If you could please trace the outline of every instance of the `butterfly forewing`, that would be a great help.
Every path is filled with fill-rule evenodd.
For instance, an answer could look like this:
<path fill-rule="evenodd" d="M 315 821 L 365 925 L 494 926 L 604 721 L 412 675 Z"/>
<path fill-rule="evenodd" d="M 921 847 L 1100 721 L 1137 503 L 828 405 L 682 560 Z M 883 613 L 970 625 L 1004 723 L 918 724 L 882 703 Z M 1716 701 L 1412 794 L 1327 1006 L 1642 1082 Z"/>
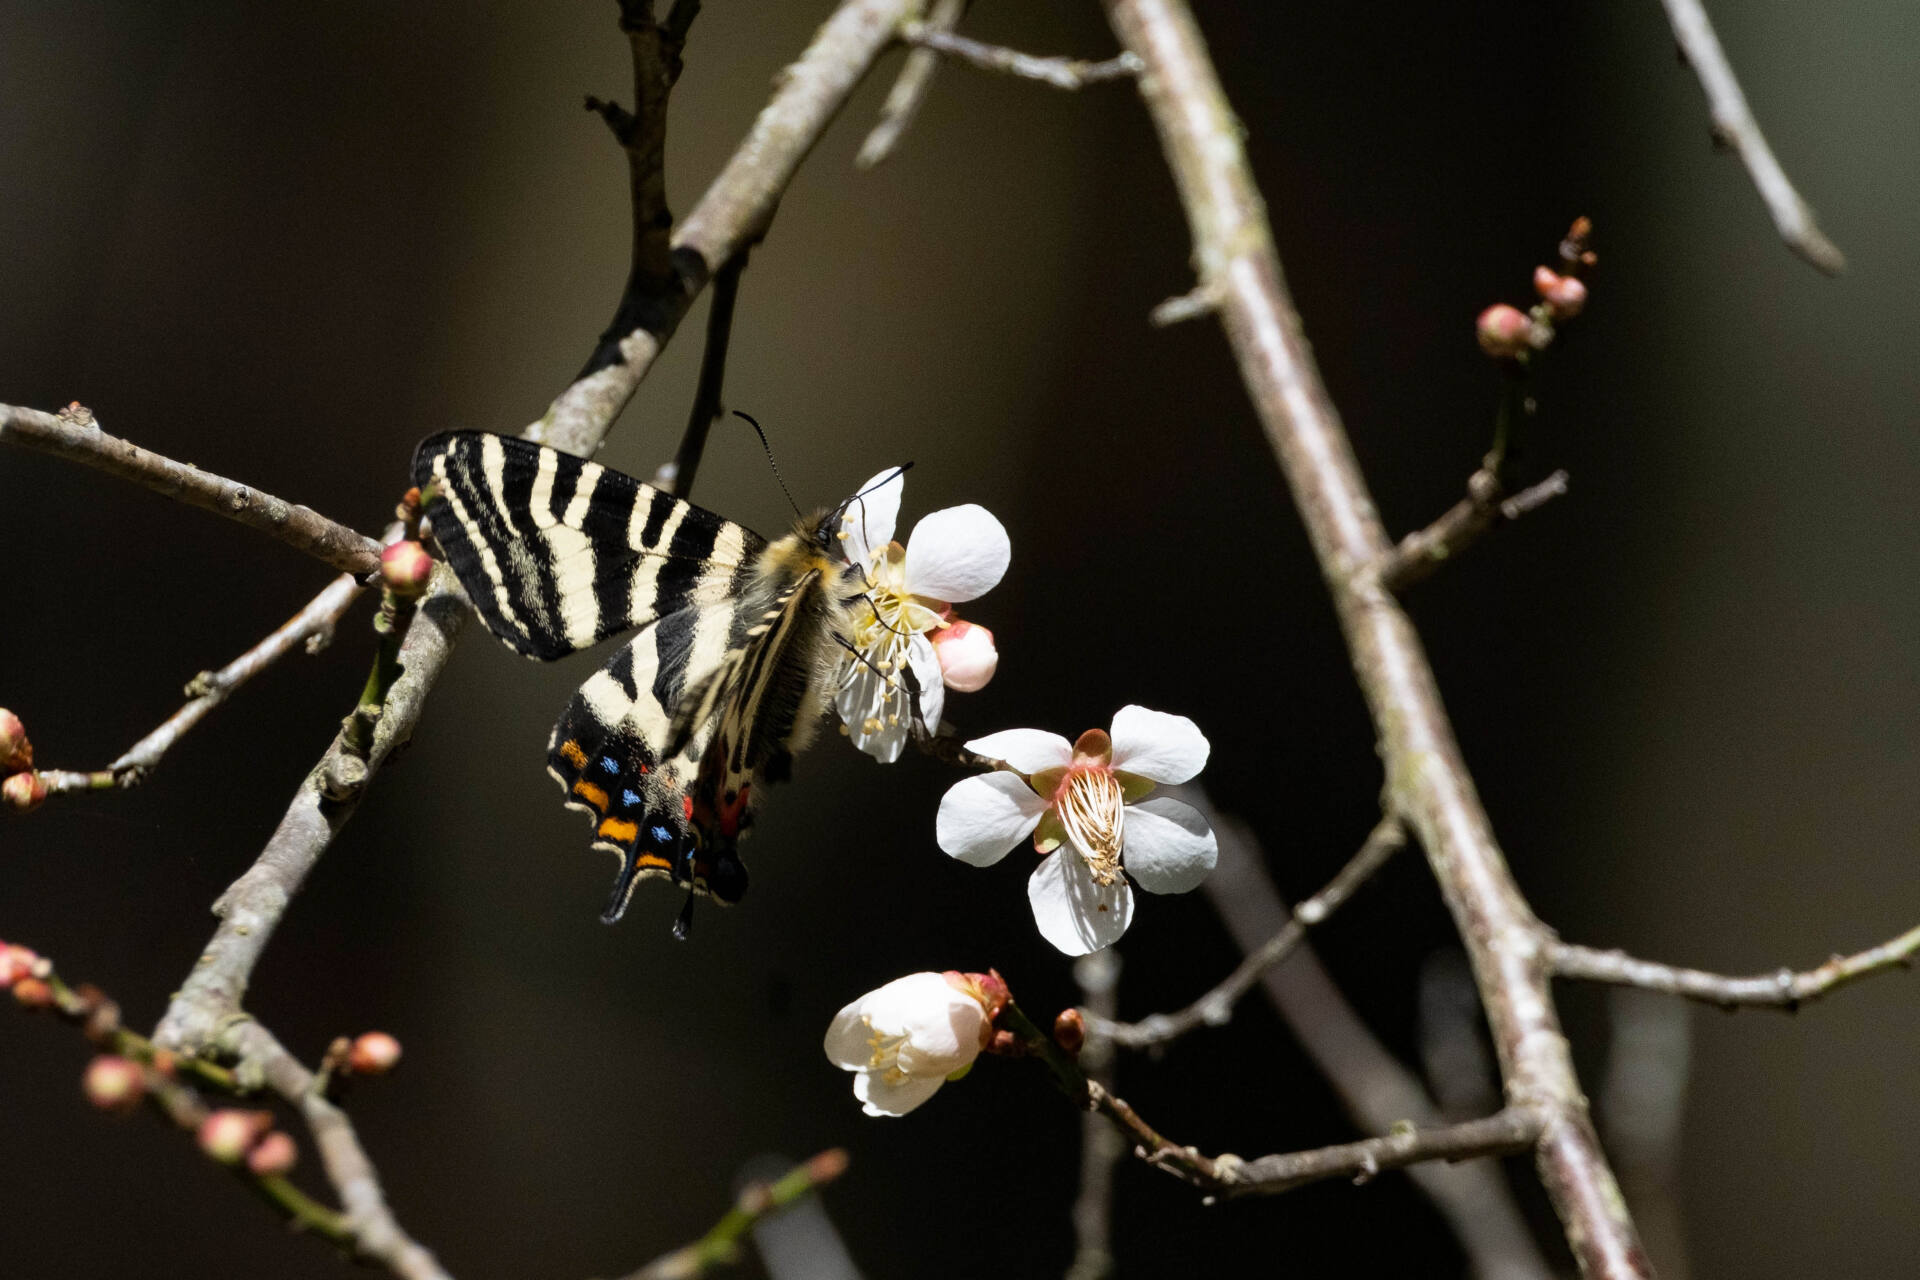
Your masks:
<path fill-rule="evenodd" d="M 490 630 L 518 651 L 539 658 L 559 657 L 622 630 L 643 628 L 571 698 L 549 741 L 549 769 L 566 792 L 565 803 L 591 815 L 594 848 L 616 853 L 622 863 L 604 920 L 618 919 L 640 879 L 661 877 L 729 903 L 741 898 L 748 878 L 734 846 L 750 820 L 756 782 L 785 773 L 791 754 L 805 744 L 824 707 L 833 664 L 832 636 L 845 624 L 838 585 L 847 568 L 813 525 L 770 545 L 747 529 L 596 464 L 519 440 L 473 433 L 447 433 L 422 443 L 413 469 L 435 537 Z"/>

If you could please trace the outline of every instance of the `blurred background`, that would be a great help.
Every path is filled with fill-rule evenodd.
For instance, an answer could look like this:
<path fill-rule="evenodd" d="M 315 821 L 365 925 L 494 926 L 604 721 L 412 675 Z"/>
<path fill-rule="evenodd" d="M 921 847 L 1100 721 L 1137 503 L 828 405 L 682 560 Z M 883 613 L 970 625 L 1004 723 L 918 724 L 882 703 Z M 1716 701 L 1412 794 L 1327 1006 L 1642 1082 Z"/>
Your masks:
<path fill-rule="evenodd" d="M 1304 321 L 1390 528 L 1404 532 L 1454 502 L 1487 443 L 1499 378 L 1471 336 L 1481 306 L 1517 302 L 1574 214 L 1594 217 L 1601 262 L 1591 305 L 1545 363 L 1531 469 L 1569 468 L 1572 492 L 1411 594 L 1467 755 L 1521 884 L 1564 937 L 1736 973 L 1816 963 L 1920 919 L 1912 860 L 1920 824 L 1920 438 L 1915 354 L 1920 13 L 1903 0 L 1719 6 L 1720 31 L 1764 128 L 1851 267 L 1828 281 L 1781 247 L 1737 160 L 1710 151 L 1704 103 L 1657 6 L 1484 3 L 1446 7 L 1197 5 L 1241 119 Z M 980 871 L 939 853 L 931 819 L 952 774 L 919 757 L 883 769 L 828 736 L 766 805 L 748 850 L 753 894 L 673 943 L 674 894 L 644 891 L 620 927 L 597 923 L 611 871 L 541 769 L 548 726 L 596 659 L 532 666 L 471 628 L 407 753 L 382 775 L 272 942 L 248 1004 L 309 1060 L 336 1034 L 380 1027 L 404 1042 L 404 1067 L 348 1099 L 402 1221 L 461 1278 L 619 1274 L 708 1227 L 750 1156 L 847 1146 L 854 1163 L 826 1205 L 869 1276 L 1058 1275 L 1070 1261 L 1080 1122 L 1034 1069 L 991 1061 L 906 1120 L 867 1120 L 818 1046 L 835 1009 L 905 971 L 997 966 L 1037 1013 L 1075 1000 L 1069 964 L 1033 932 L 1020 858 Z M 44 4 L 0 3 L 0 399 L 50 410 L 79 398 L 115 433 L 377 531 L 420 437 L 449 426 L 519 431 L 575 372 L 612 311 L 627 265 L 626 163 L 581 95 L 632 97 L 614 3 Z M 808 162 L 744 280 L 727 399 L 761 419 L 801 504 L 833 502 L 886 463 L 915 460 L 902 521 L 958 501 L 986 503 L 1011 531 L 1013 571 L 967 615 L 996 629 L 1004 663 L 992 687 L 949 703 L 963 731 L 1034 725 L 1073 735 L 1131 702 L 1191 715 L 1212 738 L 1211 795 L 1259 833 L 1281 890 L 1303 897 L 1342 864 L 1377 816 L 1378 765 L 1323 589 L 1215 325 L 1151 330 L 1147 310 L 1191 285 L 1186 231 L 1143 110 L 1125 85 L 1072 95 L 948 66 L 896 158 L 869 174 L 850 163 L 900 59 L 893 54 Z M 1680 1140 L 1660 1266 L 1693 1277 L 1905 1276 L 1920 1249 L 1916 986 L 1893 974 L 1788 1017 L 1691 1009 Z M 183 681 L 242 652 L 327 582 L 327 569 L 231 524 L 70 464 L 0 450 L 7 572 L 0 701 L 24 716 L 44 767 L 100 768 L 175 708 Z M 0 935 L 38 947 L 151 1025 L 212 930 L 207 905 L 252 860 L 359 689 L 372 644 L 364 604 L 325 654 L 272 669 L 182 743 L 138 792 L 64 798 L 0 827 Z M 85 1043 L 65 1027 L 0 1016 L 0 1255 L 15 1276 L 341 1274 L 152 1117 L 111 1123 L 79 1097 Z M 1117 1185 L 1119 1274 L 1140 1277 L 1239 1254 L 1304 1274 L 1458 1276 L 1458 1247 L 1402 1176 L 1217 1208 L 1131 1162 Z M 1257 994 L 1229 1025 L 1120 1066 L 1120 1092 L 1180 1141 L 1251 1155 L 1351 1138 L 1334 1097 Z M 831 5 L 708 0 L 672 104 L 668 176 L 676 210 L 688 209 Z M 1407 855 L 1317 936 L 1330 969 L 1389 1048 L 1417 1061 L 1419 977 L 1453 938 L 1425 867 Z M 1125 1016 L 1185 1004 L 1239 955 L 1198 895 L 1144 899 L 1122 948 Z M 643 477 L 673 451 L 693 388 L 704 299 L 600 456 Z M 964 30 L 1035 51 L 1107 56 L 1114 44 L 1092 2 L 977 5 Z M 749 432 L 718 431 L 693 497 L 767 532 L 787 509 Z M 1616 1037 L 1603 993 L 1565 989 L 1566 1021 L 1596 1096 Z"/>

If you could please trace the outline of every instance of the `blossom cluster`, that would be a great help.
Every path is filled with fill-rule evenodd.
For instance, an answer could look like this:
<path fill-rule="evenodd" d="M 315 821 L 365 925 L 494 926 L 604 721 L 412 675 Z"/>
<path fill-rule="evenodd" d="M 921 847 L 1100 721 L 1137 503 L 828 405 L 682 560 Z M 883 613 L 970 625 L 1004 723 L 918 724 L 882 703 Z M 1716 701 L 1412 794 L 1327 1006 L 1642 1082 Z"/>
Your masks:
<path fill-rule="evenodd" d="M 26 812 L 38 807 L 46 798 L 48 791 L 45 781 L 33 768 L 33 747 L 17 714 L 0 707 L 0 806 L 19 812 Z"/>

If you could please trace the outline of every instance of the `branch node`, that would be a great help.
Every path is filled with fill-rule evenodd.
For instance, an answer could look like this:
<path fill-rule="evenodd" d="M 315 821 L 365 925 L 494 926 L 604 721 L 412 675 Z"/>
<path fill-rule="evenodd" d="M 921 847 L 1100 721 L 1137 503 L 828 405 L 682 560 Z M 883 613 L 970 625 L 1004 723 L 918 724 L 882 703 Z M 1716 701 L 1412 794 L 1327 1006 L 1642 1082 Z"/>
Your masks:
<path fill-rule="evenodd" d="M 1165 300 L 1151 310 L 1149 320 L 1154 327 L 1166 327 L 1203 317 L 1217 310 L 1221 300 L 1220 290 L 1215 284 L 1203 282 L 1188 292 Z"/>

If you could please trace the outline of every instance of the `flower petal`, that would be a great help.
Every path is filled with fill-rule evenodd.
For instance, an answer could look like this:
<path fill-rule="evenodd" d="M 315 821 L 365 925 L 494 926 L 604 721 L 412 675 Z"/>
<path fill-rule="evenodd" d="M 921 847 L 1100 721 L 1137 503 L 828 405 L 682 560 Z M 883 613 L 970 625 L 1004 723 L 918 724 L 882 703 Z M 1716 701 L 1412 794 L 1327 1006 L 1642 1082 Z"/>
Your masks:
<path fill-rule="evenodd" d="M 1123 867 L 1141 888 L 1153 893 L 1185 893 L 1197 887 L 1213 869 L 1218 857 L 1217 839 L 1202 814 L 1192 806 L 1170 797 L 1155 797 L 1133 805 L 1125 811 Z"/>
<path fill-rule="evenodd" d="M 949 789 L 941 800 L 936 821 L 936 841 L 945 852 L 970 865 L 987 866 L 996 863 L 1035 829 L 1048 803 L 1033 792 L 1019 776 L 1002 771 L 966 778 Z"/>
<path fill-rule="evenodd" d="M 858 1004 L 859 1010 L 876 1031 L 888 1036 L 910 1035 L 914 1027 L 930 1020 L 936 1024 L 947 1016 L 948 1006 L 954 998 L 969 999 L 952 987 L 940 973 L 920 972 L 896 979 L 869 993 Z"/>
<path fill-rule="evenodd" d="M 1158 783 L 1174 784 L 1188 781 L 1202 770 L 1209 756 L 1210 744 L 1192 720 L 1187 717 L 1154 711 L 1135 705 L 1123 707 L 1112 721 L 1113 767 Z"/>
<path fill-rule="evenodd" d="M 915 1109 L 929 1099 L 945 1081 L 943 1076 L 936 1075 L 927 1077 L 903 1076 L 889 1081 L 882 1073 L 862 1072 L 854 1079 L 854 1091 L 866 1114 L 876 1116 L 902 1116 Z"/>
<path fill-rule="evenodd" d="M 870 1065 L 873 1050 L 863 1009 L 867 996 L 843 1008 L 832 1021 L 824 1039 L 824 1047 L 827 1058 L 842 1068 L 849 1070 L 863 1070 Z"/>
<path fill-rule="evenodd" d="M 893 538 L 904 485 L 904 473 L 897 468 L 890 468 L 873 476 L 855 492 L 858 496 L 849 502 L 843 515 L 843 529 L 849 534 L 842 546 L 849 561 L 864 570 L 870 570 L 873 551 L 886 546 Z"/>
<path fill-rule="evenodd" d="M 927 635 L 915 635 L 906 641 L 906 658 L 918 683 L 918 698 L 919 710 L 929 732 L 937 732 L 944 712 L 945 687 L 937 650 Z M 903 721 L 910 723 L 913 707 L 909 692 L 902 689 L 899 712 Z"/>
<path fill-rule="evenodd" d="M 874 668 L 871 655 L 866 662 L 849 655 L 842 669 L 841 684 L 834 698 L 835 708 L 856 748 L 884 763 L 894 763 L 902 753 L 910 733 L 912 705 L 904 683 L 894 686 Z M 921 685 L 920 706 L 931 730 L 936 726 L 944 705 L 944 688 L 940 681 L 938 657 L 930 641 L 921 635 L 905 639 L 905 658 Z"/>
<path fill-rule="evenodd" d="M 1110 945 L 1122 936 L 1131 920 L 1133 904 L 1132 894 L 1123 878 L 1108 887 L 1097 884 L 1084 858 L 1069 844 L 1043 858 L 1029 880 L 1029 897 L 1037 927 L 1045 939 L 1067 955 L 1083 955 Z"/>
<path fill-rule="evenodd" d="M 1010 562 L 1010 542 L 1002 524 L 982 506 L 969 504 L 934 512 L 918 521 L 906 545 L 905 586 L 913 594 L 953 603 L 968 601 L 985 594 L 1001 580 Z"/>
<path fill-rule="evenodd" d="M 1046 769 L 1066 766 L 1072 759 L 1072 744 L 1061 736 L 1036 729 L 1009 729 L 966 742 L 967 749 L 987 757 L 1003 761 L 1021 773 L 1030 774 Z"/>

